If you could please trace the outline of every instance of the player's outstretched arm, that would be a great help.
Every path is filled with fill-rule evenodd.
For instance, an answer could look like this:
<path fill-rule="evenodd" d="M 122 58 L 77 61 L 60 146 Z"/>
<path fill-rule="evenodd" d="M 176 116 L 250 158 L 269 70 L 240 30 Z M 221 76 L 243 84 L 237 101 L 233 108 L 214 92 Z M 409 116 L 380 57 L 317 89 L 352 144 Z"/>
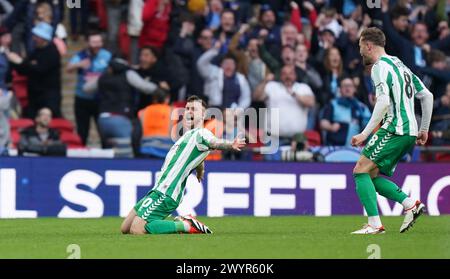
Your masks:
<path fill-rule="evenodd" d="M 241 151 L 244 146 L 245 148 L 246 143 L 245 142 L 245 138 L 240 137 L 238 136 L 232 141 L 221 139 L 216 138 L 212 140 L 211 139 L 210 146 L 212 149 L 224 150 L 228 150 Z"/>
<path fill-rule="evenodd" d="M 352 145 L 354 146 L 358 146 L 362 144 L 382 120 L 385 114 L 386 114 L 386 110 L 388 109 L 390 100 L 388 95 L 384 94 L 380 94 L 377 98 L 372 115 L 369 121 L 369 122 L 365 128 L 361 133 L 357 135 L 352 138 Z"/>

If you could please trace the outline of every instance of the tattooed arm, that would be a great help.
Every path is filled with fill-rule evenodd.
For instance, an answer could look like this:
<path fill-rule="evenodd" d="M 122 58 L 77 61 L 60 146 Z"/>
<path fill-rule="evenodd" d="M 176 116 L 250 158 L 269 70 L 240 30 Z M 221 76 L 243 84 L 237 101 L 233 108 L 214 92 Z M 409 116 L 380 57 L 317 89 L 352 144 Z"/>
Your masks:
<path fill-rule="evenodd" d="M 240 151 L 246 145 L 245 140 L 244 138 L 237 137 L 232 141 L 215 138 L 210 142 L 210 145 L 211 149 L 225 150 L 229 150 Z"/>

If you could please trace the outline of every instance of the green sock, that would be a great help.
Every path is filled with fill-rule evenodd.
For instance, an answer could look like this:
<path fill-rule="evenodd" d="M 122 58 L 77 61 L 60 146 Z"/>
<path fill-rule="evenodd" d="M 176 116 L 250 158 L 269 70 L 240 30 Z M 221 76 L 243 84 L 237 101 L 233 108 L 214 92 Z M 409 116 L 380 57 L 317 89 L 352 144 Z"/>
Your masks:
<path fill-rule="evenodd" d="M 379 216 L 378 210 L 376 192 L 375 187 L 373 183 L 369 174 L 367 173 L 358 173 L 353 175 L 356 186 L 356 191 L 358 195 L 360 200 L 364 207 L 369 217 L 372 216 Z"/>
<path fill-rule="evenodd" d="M 399 203 L 402 203 L 408 196 L 393 182 L 383 177 L 377 177 L 372 180 L 376 190 L 379 194 L 391 200 L 393 200 Z"/>
<path fill-rule="evenodd" d="M 155 220 L 146 224 L 145 227 L 146 231 L 150 233 L 151 234 L 171 234 L 181 232 L 185 232 L 184 223 L 181 221 L 173 221 L 159 220 Z"/>

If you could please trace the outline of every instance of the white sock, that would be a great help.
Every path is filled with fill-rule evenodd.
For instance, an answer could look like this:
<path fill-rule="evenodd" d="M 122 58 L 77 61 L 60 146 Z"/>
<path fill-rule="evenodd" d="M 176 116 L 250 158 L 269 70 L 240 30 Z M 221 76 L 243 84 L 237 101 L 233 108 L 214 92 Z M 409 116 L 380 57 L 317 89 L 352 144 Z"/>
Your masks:
<path fill-rule="evenodd" d="M 412 208 L 415 204 L 416 201 L 412 199 L 409 197 L 405 199 L 402 203 L 403 206 L 405 210 Z"/>
<path fill-rule="evenodd" d="M 375 216 L 370 216 L 368 217 L 368 221 L 369 225 L 375 228 L 379 228 L 382 227 L 381 219 L 380 219 L 379 215 Z"/>

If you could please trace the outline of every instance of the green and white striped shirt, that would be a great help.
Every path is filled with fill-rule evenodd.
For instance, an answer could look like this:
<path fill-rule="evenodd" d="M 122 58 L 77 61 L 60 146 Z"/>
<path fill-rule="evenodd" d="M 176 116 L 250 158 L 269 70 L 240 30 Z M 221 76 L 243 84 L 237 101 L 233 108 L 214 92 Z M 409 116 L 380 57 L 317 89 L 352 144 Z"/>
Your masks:
<path fill-rule="evenodd" d="M 165 194 L 177 202 L 181 202 L 186 184 L 187 179 L 190 173 L 206 158 L 210 151 L 210 143 L 215 137 L 210 131 L 204 128 L 195 128 L 185 133 L 171 148 L 167 155 L 159 176 L 153 189 Z"/>
<path fill-rule="evenodd" d="M 396 57 L 387 55 L 383 55 L 372 67 L 371 76 L 374 83 L 377 97 L 383 94 L 387 94 L 390 99 L 389 109 L 384 117 L 382 127 L 392 133 L 399 135 L 404 135 L 417 136 L 418 132 L 418 127 L 414 110 L 414 96 L 424 90 L 428 91 L 422 82 L 409 68 L 405 66 L 401 60 Z"/>

